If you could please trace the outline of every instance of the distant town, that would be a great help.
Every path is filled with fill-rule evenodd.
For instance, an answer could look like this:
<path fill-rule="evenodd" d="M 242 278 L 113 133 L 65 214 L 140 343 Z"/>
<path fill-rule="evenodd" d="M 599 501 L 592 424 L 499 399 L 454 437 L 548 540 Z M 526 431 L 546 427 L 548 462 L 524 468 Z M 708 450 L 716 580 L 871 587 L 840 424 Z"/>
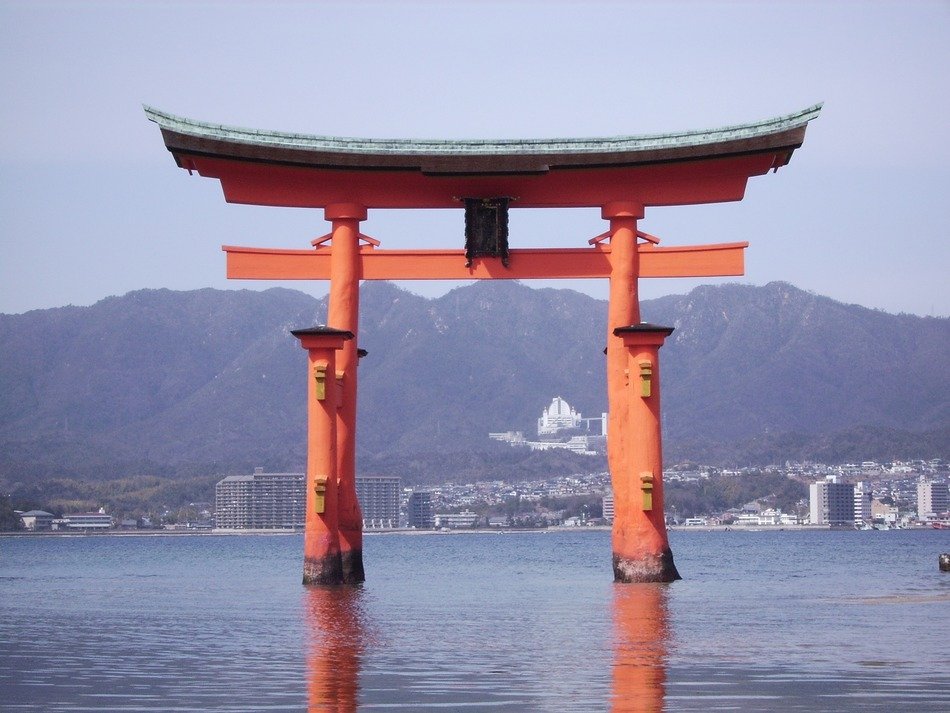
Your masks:
<path fill-rule="evenodd" d="M 693 484 L 718 479 L 780 475 L 808 485 L 808 494 L 791 511 L 778 508 L 765 497 L 722 511 L 682 516 L 674 506 L 667 506 L 667 523 L 673 527 L 843 527 L 865 529 L 887 529 L 925 526 L 950 528 L 948 501 L 948 464 L 938 460 L 905 462 L 834 465 L 815 463 L 788 463 L 760 469 L 727 470 L 701 466 L 676 467 L 663 471 L 667 492 L 675 492 L 678 484 Z M 427 488 L 402 487 L 400 477 L 358 477 L 357 484 L 365 531 L 506 528 L 587 527 L 610 525 L 614 514 L 609 474 L 605 472 L 532 481 L 510 482 L 502 480 L 441 485 Z M 117 519 L 105 511 L 56 515 L 40 509 L 18 513 L 25 531 L 66 533 L 128 530 L 231 532 L 300 530 L 304 523 L 305 479 L 304 473 L 269 473 L 257 468 L 253 474 L 225 477 L 216 484 L 214 502 L 188 504 L 193 517 L 183 520 Z"/>
<path fill-rule="evenodd" d="M 667 524 L 675 528 L 829 528 L 892 529 L 916 527 L 950 528 L 948 497 L 949 464 L 939 459 L 884 462 L 870 461 L 835 465 L 812 462 L 791 462 L 759 468 L 724 469 L 694 464 L 673 465 L 664 470 Z M 422 487 L 404 487 L 399 476 L 359 476 L 356 483 L 365 531 L 442 531 L 513 528 L 588 527 L 607 526 L 613 521 L 614 506 L 609 473 L 601 472 L 524 481 L 495 480 Z M 253 473 L 227 476 L 215 484 L 214 502 L 193 502 L 175 512 L 167 511 L 155 517 L 123 518 L 104 511 L 55 514 L 41 509 L 15 512 L 20 529 L 31 532 L 81 533 L 146 530 L 200 532 L 294 531 L 303 529 L 305 508 L 305 474 L 300 472 L 269 473 L 258 467 Z M 585 419 L 562 398 L 556 396 L 538 419 L 538 440 L 529 442 L 520 431 L 489 433 L 490 438 L 533 449 L 563 448 L 584 453 L 603 451 L 607 414 Z M 734 499 L 748 493 L 760 493 L 745 501 L 721 507 L 727 493 Z"/>

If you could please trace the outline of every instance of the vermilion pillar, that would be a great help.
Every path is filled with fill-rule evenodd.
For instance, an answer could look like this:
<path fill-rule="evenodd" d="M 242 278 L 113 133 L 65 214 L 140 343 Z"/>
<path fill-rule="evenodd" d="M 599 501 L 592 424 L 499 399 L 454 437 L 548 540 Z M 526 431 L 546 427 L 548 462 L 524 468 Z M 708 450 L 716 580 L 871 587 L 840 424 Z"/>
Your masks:
<path fill-rule="evenodd" d="M 659 349 L 674 328 L 641 323 L 614 329 L 613 333 L 622 343 L 626 356 L 625 400 L 621 405 L 626 421 L 624 472 L 612 474 L 614 483 L 622 482 L 622 497 L 615 496 L 615 517 L 613 531 L 613 562 L 615 582 L 669 582 L 680 578 L 673 561 L 665 524 L 662 475 L 663 471 L 660 399 Z"/>
<path fill-rule="evenodd" d="M 339 585 L 345 582 L 345 573 L 342 565 L 339 517 L 339 498 L 337 444 L 337 422 L 341 393 L 335 374 L 337 369 L 337 351 L 354 338 L 351 332 L 321 326 L 291 331 L 308 353 L 308 383 L 307 398 L 308 420 L 303 584 Z"/>
<path fill-rule="evenodd" d="M 613 531 L 613 557 L 616 581 L 624 581 L 618 571 L 615 563 L 627 556 L 624 540 L 617 534 L 627 531 L 628 502 L 631 498 L 627 460 L 628 443 L 626 370 L 628 357 L 622 339 L 614 334 L 614 329 L 640 322 L 638 294 L 639 256 L 636 243 L 637 220 L 643 216 L 643 206 L 632 202 L 611 202 L 602 207 L 602 217 L 609 221 L 610 247 L 610 273 L 606 359 L 608 402 L 607 453 L 615 500 L 615 515 Z"/>
<path fill-rule="evenodd" d="M 356 440 L 358 339 L 352 339 L 345 344 L 337 359 L 337 372 L 342 381 L 342 402 L 337 421 L 336 442 L 340 546 L 344 581 L 348 583 L 359 583 L 365 580 L 362 552 L 362 517 L 356 492 L 355 471 Z M 325 208 L 325 217 L 332 225 L 328 326 L 358 335 L 360 264 L 359 243 L 359 224 L 367 215 L 365 207 L 357 204 L 331 204 Z"/>

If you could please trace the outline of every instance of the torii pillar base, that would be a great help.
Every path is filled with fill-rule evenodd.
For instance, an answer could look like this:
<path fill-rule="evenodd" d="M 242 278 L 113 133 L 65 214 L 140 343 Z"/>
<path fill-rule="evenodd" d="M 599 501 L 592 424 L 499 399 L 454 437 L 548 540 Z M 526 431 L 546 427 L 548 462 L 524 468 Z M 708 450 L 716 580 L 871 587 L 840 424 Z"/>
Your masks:
<path fill-rule="evenodd" d="M 338 384 L 336 376 L 336 354 L 353 335 L 350 331 L 319 327 L 291 331 L 308 353 L 308 383 L 307 398 L 308 420 L 303 584 L 338 585 L 347 583 L 341 554 L 339 502 L 339 479 L 337 461 L 337 411 L 340 407 L 342 390 Z"/>
<path fill-rule="evenodd" d="M 662 475 L 663 471 L 660 407 L 659 348 L 674 329 L 643 323 L 615 329 L 614 334 L 622 339 L 627 352 L 627 393 L 624 429 L 625 472 L 621 478 L 615 478 L 615 516 L 613 528 L 613 568 L 615 581 L 623 583 L 646 582 L 668 582 L 680 579 L 669 544 L 665 522 Z"/>

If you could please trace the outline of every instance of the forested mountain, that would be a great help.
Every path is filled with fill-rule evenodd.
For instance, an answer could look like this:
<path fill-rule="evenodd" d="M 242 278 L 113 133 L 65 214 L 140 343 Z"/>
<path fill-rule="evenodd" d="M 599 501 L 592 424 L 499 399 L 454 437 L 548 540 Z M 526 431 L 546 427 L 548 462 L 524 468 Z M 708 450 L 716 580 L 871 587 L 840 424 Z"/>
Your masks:
<path fill-rule="evenodd" d="M 98 479 L 138 474 L 227 473 L 262 465 L 270 469 L 304 466 L 306 356 L 288 330 L 325 322 L 326 302 L 292 290 L 206 291 L 142 290 L 91 305 L 0 315 L 0 477 L 11 483 L 56 474 Z M 883 313 L 809 294 L 786 283 L 760 287 L 726 284 L 644 302 L 642 319 L 677 328 L 662 351 L 666 459 L 744 465 L 809 456 L 831 461 L 867 457 L 950 457 L 950 320 Z M 382 282 L 362 286 L 360 346 L 370 351 L 360 364 L 360 471 L 450 479 L 459 471 L 473 475 L 520 467 L 506 447 L 487 440 L 487 431 L 532 430 L 542 408 L 558 395 L 591 417 L 606 409 L 603 347 L 606 342 L 606 303 L 570 290 L 531 289 L 516 282 L 481 282 L 456 289 L 441 298 L 428 300 Z M 546 468 L 543 457 L 532 468 Z"/>

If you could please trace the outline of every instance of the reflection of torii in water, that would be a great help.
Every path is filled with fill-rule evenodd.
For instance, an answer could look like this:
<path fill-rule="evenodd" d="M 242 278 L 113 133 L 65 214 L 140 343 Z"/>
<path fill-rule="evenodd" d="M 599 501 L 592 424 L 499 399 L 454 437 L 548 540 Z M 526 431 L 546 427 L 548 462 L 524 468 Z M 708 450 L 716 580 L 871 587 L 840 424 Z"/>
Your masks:
<path fill-rule="evenodd" d="M 591 278 L 610 279 L 607 340 L 608 456 L 616 505 L 612 544 L 615 581 L 668 581 L 679 578 L 668 543 L 663 511 L 658 350 L 672 329 L 640 323 L 638 278 L 742 275 L 745 243 L 660 247 L 656 238 L 637 229 L 647 207 L 735 201 L 742 199 L 748 179 L 785 165 L 803 141 L 808 122 L 819 114 L 820 104 L 789 116 L 716 130 L 636 137 L 486 141 L 436 141 L 345 139 L 234 128 L 188 120 L 146 107 L 180 167 L 220 181 L 228 203 L 322 208 L 332 230 L 307 249 L 284 250 L 226 247 L 228 278 L 330 280 L 328 328 L 295 331 L 310 356 L 305 583 L 363 582 L 361 517 L 355 491 L 355 447 L 359 280 Z M 371 208 L 462 208 L 467 212 L 467 250 L 386 250 L 358 228 Z M 598 207 L 609 228 L 580 248 L 508 249 L 507 210 L 511 208 Z"/>

